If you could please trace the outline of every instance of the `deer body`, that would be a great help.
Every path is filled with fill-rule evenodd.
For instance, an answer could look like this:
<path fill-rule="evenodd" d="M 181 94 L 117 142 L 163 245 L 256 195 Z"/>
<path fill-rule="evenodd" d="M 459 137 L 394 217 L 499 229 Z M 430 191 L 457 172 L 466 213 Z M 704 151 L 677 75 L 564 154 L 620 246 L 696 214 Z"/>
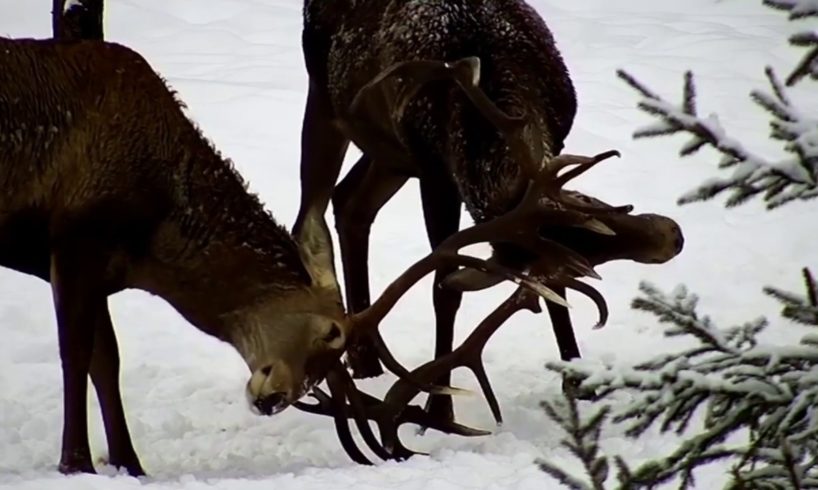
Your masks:
<path fill-rule="evenodd" d="M 251 402 L 263 413 L 275 413 L 293 402 L 323 376 L 325 368 L 341 354 L 346 333 L 338 326 L 345 316 L 335 284 L 321 258 L 323 253 L 306 231 L 299 243 L 267 213 L 226 159 L 222 158 L 184 115 L 181 104 L 141 56 L 123 46 L 99 42 L 70 42 L 0 39 L 0 223 L 0 265 L 50 281 L 56 309 L 64 383 L 65 411 L 61 471 L 93 471 L 88 446 L 86 420 L 86 379 L 89 373 L 99 396 L 108 439 L 111 463 L 137 475 L 143 472 L 130 440 L 119 393 L 119 357 L 105 297 L 126 288 L 142 289 L 165 299 L 197 328 L 235 346 L 253 372 L 246 390 Z"/>
<path fill-rule="evenodd" d="M 3 261 L 13 268 L 17 259 L 31 265 L 26 272 L 48 279 L 51 244 L 76 235 L 92 235 L 113 253 L 106 267 L 105 282 L 112 291 L 133 287 L 163 296 L 178 297 L 177 306 L 188 316 L 197 316 L 187 294 L 208 276 L 217 278 L 236 267 L 229 256 L 207 261 L 235 247 L 245 251 L 238 260 L 255 255 L 265 270 L 243 272 L 248 287 L 287 290 L 307 289 L 311 280 L 301 260 L 297 244 L 285 229 L 271 219 L 256 198 L 246 192 L 243 180 L 186 119 L 173 95 L 138 54 L 114 44 L 61 44 L 49 41 L 3 41 L 0 47 L 11 47 L 2 60 L 7 69 L 0 75 L 0 102 L 5 116 L 0 121 L 3 188 L 14 190 L 0 195 L 0 229 L 4 245 Z M 204 303 L 212 304 L 227 295 L 246 298 L 249 291 L 240 283 L 235 291 L 225 291 Z M 223 337 L 219 324 L 205 325 L 210 332 Z M 14 250 L 31 251 L 21 260 Z M 214 291 L 197 292 L 206 298 Z M 35 83 L 39 79 L 61 83 Z"/>
<path fill-rule="evenodd" d="M 532 176 L 524 174 L 519 152 L 510 146 L 507 132 L 493 124 L 464 87 L 479 76 L 478 90 L 502 113 L 523 116 L 525 124 L 517 136 L 528 160 L 548 171 L 548 163 L 561 152 L 576 111 L 576 97 L 567 69 L 544 21 L 524 0 L 351 0 L 339 2 L 305 0 L 303 46 L 310 83 L 302 136 L 302 202 L 294 230 L 309 222 L 323 222 L 323 213 L 332 198 L 344 267 L 348 307 L 354 312 L 369 305 L 367 261 L 369 229 L 378 211 L 409 178 L 419 178 L 427 235 L 433 248 L 458 230 L 461 203 L 478 224 L 503 215 L 520 204 Z M 630 220 L 617 237 L 602 237 L 586 230 L 541 224 L 550 238 L 591 257 L 593 263 L 622 258 L 646 262 L 664 262 L 680 251 L 681 234 L 671 220 L 644 214 L 641 224 Z M 437 327 L 436 356 L 444 355 L 451 350 L 453 325 L 462 290 L 481 289 L 498 281 L 494 278 L 463 269 L 448 279 L 459 288 L 433 288 Z M 548 306 L 563 359 L 580 356 L 566 308 L 549 302 Z M 523 270 L 538 256 L 516 246 L 499 241 L 492 243 L 496 262 Z M 376 376 L 382 372 L 366 344 L 350 346 L 350 362 L 357 377 Z M 365 153 L 333 192 L 346 146 L 351 140 Z M 438 417 L 452 417 L 450 399 L 432 397 L 429 409 Z M 456 269 L 442 267 L 436 275 L 436 287 Z M 655 239 L 643 239 L 654 224 L 660 230 Z M 567 198 L 572 201 L 590 201 L 576 192 Z M 408 63 L 415 67 L 391 71 L 397 64 Z M 555 291 L 565 296 L 564 284 L 553 284 Z M 438 382 L 448 384 L 448 372 Z M 591 205 L 608 206 L 595 199 Z"/>
<path fill-rule="evenodd" d="M 346 121 L 348 108 L 361 87 L 392 64 L 409 60 L 455 60 L 470 56 L 480 57 L 482 88 L 500 108 L 512 113 L 526 108 L 535 111 L 541 138 L 549 154 L 558 154 L 570 129 L 576 109 L 575 93 L 565 66 L 548 29 L 532 8 L 520 1 L 480 1 L 474 2 L 365 0 L 356 2 L 341 2 L 355 7 L 338 7 L 315 1 L 307 3 L 304 39 L 307 65 L 313 83 L 324 86 L 335 115 L 353 141 L 366 147 L 366 136 L 356 131 L 355 121 Z M 459 194 L 473 218 L 480 222 L 504 213 L 519 202 L 525 187 L 518 163 L 509 159 L 502 136 L 483 118 L 451 81 L 430 84 L 412 100 L 396 124 L 395 135 L 410 153 L 406 158 L 412 166 L 386 159 L 378 165 L 391 165 L 414 176 L 443 172 L 457 187 Z"/>
<path fill-rule="evenodd" d="M 345 277 L 348 306 L 354 312 L 369 306 L 367 261 L 369 229 L 379 209 L 411 177 L 419 178 L 425 223 L 432 248 L 458 230 L 462 202 L 477 223 L 501 215 L 516 205 L 526 189 L 527 179 L 509 153 L 504 138 L 478 111 L 452 80 L 432 81 L 420 88 L 399 117 L 392 118 L 388 109 L 376 114 L 377 108 L 362 118 L 348 110 L 364 85 L 395 63 L 411 60 L 453 61 L 470 56 L 480 57 L 480 85 L 492 101 L 508 113 L 532 111 L 543 158 L 560 153 L 576 112 L 575 93 L 565 65 L 545 24 L 530 6 L 519 0 L 423 1 L 366 0 L 337 2 L 305 1 L 303 44 L 310 84 L 302 145 L 302 205 L 294 229 L 298 229 L 308 216 L 324 215 L 347 143 L 352 140 L 365 154 L 334 192 L 333 199 Z M 436 356 L 451 350 L 454 318 L 460 303 L 460 292 L 434 287 L 434 300 L 437 323 Z M 349 350 L 352 369 L 359 378 L 382 373 L 366 343 Z M 495 253 L 500 252 L 506 265 L 522 265 L 524 254 L 495 243 Z M 373 122 L 381 120 L 395 144 L 385 150 L 372 130 Z M 437 399 L 442 404 L 435 415 L 452 416 L 446 399 Z M 455 270 L 448 267 L 437 272 L 436 284 Z M 578 352 L 571 332 L 567 349 L 574 358 Z M 320 143 L 326 150 L 319 152 L 312 149 Z"/>

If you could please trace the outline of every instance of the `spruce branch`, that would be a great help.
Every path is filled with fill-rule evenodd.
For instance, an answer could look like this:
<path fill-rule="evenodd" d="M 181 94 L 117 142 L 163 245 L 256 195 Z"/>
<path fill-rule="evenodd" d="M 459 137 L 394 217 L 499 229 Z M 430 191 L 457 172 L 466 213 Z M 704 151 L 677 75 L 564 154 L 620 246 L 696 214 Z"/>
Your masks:
<path fill-rule="evenodd" d="M 718 166 L 722 169 L 734 168 L 730 177 L 709 179 L 678 199 L 678 203 L 682 204 L 709 199 L 729 190 L 726 206 L 731 207 L 741 204 L 762 193 L 769 209 L 777 207 L 794 200 L 805 200 L 818 197 L 818 121 L 794 106 L 772 69 L 768 67 L 766 73 L 772 92 L 752 91 L 751 98 L 772 115 L 771 134 L 773 138 L 785 141 L 785 151 L 793 155 L 775 162 L 768 161 L 750 152 L 738 141 L 728 136 L 715 114 L 703 118 L 698 115 L 696 107 L 696 88 L 691 71 L 685 72 L 682 102 L 679 106 L 669 103 L 624 70 L 616 71 L 619 77 L 643 96 L 637 107 L 659 120 L 634 132 L 634 138 L 653 137 L 684 133 L 692 137 L 680 150 L 681 157 L 692 155 L 707 145 L 723 154 Z"/>
<path fill-rule="evenodd" d="M 590 485 L 543 459 L 536 461 L 540 468 L 548 474 L 573 490 L 604 490 L 609 470 L 609 464 L 607 458 L 600 456 L 598 443 L 602 427 L 609 415 L 610 408 L 606 406 L 597 409 L 587 420 L 583 421 L 580 416 L 577 399 L 573 394 L 567 393 L 564 401 L 548 402 L 542 402 L 541 405 L 550 419 L 557 423 L 566 433 L 567 437 L 562 443 L 574 456 L 582 462 L 586 475 L 590 481 Z"/>
<path fill-rule="evenodd" d="M 818 3 L 814 0 L 763 0 L 763 4 L 774 9 L 790 11 L 789 20 L 795 20 L 812 16 L 818 16 Z"/>
<path fill-rule="evenodd" d="M 650 488 L 678 479 L 680 489 L 693 488 L 696 468 L 720 460 L 734 461 L 734 477 L 728 488 L 818 488 L 818 398 L 818 336 L 807 336 L 796 346 L 765 345 L 756 338 L 769 324 L 762 318 L 724 329 L 716 327 L 709 317 L 698 312 L 698 297 L 680 285 L 668 294 L 647 282 L 640 285 L 642 295 L 633 301 L 633 306 L 656 316 L 660 322 L 670 324 L 665 330 L 667 336 L 685 335 L 697 340 L 697 345 L 671 355 L 666 354 L 631 367 L 608 367 L 601 369 L 573 362 L 556 362 L 547 364 L 548 369 L 581 381 L 581 388 L 596 391 L 602 404 L 616 391 L 628 390 L 629 401 L 611 405 L 610 414 L 599 419 L 624 426 L 626 436 L 637 438 L 654 426 L 661 432 L 673 431 L 685 437 L 683 443 L 669 454 L 627 471 L 627 483 L 620 488 Z M 808 272 L 803 272 L 808 289 L 806 303 L 816 283 Z M 624 481 L 621 468 L 626 463 L 620 458 L 614 460 L 620 482 Z"/>
<path fill-rule="evenodd" d="M 780 489 L 818 489 L 818 333 L 806 335 L 796 346 L 764 345 L 758 338 L 770 323 L 762 317 L 725 329 L 716 327 L 710 317 L 697 312 L 698 298 L 681 286 L 668 294 L 645 282 L 640 287 L 642 294 L 631 306 L 654 315 L 666 325 L 665 336 L 694 338 L 697 345 L 673 354 L 665 354 L 633 366 L 596 368 L 575 362 L 549 362 L 546 368 L 578 381 L 581 389 L 596 393 L 595 401 L 605 403 L 624 391 L 630 395 L 625 403 L 619 396 L 594 423 L 622 424 L 626 436 L 639 439 L 650 428 L 682 435 L 683 443 L 670 453 L 633 469 L 621 456 L 599 456 L 597 442 L 585 440 L 580 447 L 578 436 L 598 438 L 600 431 L 575 431 L 577 435 L 564 443 L 582 462 L 591 476 L 589 453 L 601 468 L 615 467 L 619 489 L 653 488 L 677 480 L 681 490 L 693 487 L 696 468 L 722 459 L 731 462 L 731 479 L 725 488 L 733 490 Z M 770 115 L 770 137 L 783 145 L 786 156 L 775 160 L 760 158 L 727 134 L 716 115 L 700 116 L 696 104 L 696 88 L 692 72 L 685 72 L 681 104 L 673 105 L 622 69 L 616 74 L 642 96 L 637 107 L 656 118 L 654 122 L 634 132 L 635 138 L 664 136 L 681 133 L 690 137 L 680 150 L 682 158 L 710 146 L 722 155 L 717 167 L 732 170 L 730 177 L 710 179 L 679 199 L 679 204 L 708 199 L 725 192 L 729 208 L 761 195 L 770 210 L 792 201 L 818 198 L 818 120 L 813 111 L 799 106 L 787 89 L 806 78 L 818 81 L 818 31 L 800 31 L 789 38 L 790 45 L 809 50 L 783 84 L 770 66 L 765 68 L 769 91 L 753 90 L 750 98 Z M 763 291 L 783 304 L 782 318 L 803 324 L 818 325 L 818 290 L 812 273 L 804 267 L 804 296 L 767 286 Z M 789 12 L 790 21 L 818 16 L 818 0 L 763 0 L 764 5 Z M 591 477 L 591 485 L 575 479 L 576 488 L 600 489 L 605 483 Z M 579 413 L 568 418 L 581 428 Z M 594 449 L 592 453 L 580 451 L 581 447 Z"/>
<path fill-rule="evenodd" d="M 807 76 L 814 80 L 818 79 L 818 35 L 814 32 L 801 32 L 791 36 L 789 39 L 790 44 L 797 47 L 805 47 L 810 49 L 803 57 L 791 74 L 787 78 L 787 86 L 793 86 Z"/>
<path fill-rule="evenodd" d="M 814 277 L 809 269 L 805 267 L 802 270 L 806 292 L 804 297 L 769 286 L 763 288 L 764 293 L 776 299 L 784 305 L 781 314 L 784 317 L 801 324 L 818 326 L 818 288 Z"/>
<path fill-rule="evenodd" d="M 805 47 L 809 49 L 792 72 L 787 78 L 787 86 L 793 86 L 807 76 L 814 80 L 818 78 L 818 34 L 812 31 L 803 31 L 793 35 L 788 39 L 791 45 L 797 47 Z M 810 17 L 818 16 L 818 3 L 814 0 L 764 0 L 763 4 L 772 8 L 789 12 L 789 20 L 793 21 Z"/>

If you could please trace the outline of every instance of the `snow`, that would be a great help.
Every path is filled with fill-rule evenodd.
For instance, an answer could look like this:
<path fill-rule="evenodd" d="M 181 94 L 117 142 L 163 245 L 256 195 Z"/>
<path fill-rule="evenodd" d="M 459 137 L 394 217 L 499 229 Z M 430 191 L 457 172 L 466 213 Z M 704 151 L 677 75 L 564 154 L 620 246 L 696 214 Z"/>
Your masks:
<path fill-rule="evenodd" d="M 433 433 L 415 437 L 412 426 L 402 429 L 408 445 L 431 455 L 369 467 L 356 466 L 342 451 L 330 420 L 289 409 L 269 419 L 252 414 L 243 397 L 246 369 L 235 351 L 189 326 L 163 300 L 132 290 L 109 299 L 122 354 L 123 394 L 134 443 L 150 476 L 140 480 L 117 474 L 101 462 L 107 451 L 96 399 L 89 393 L 91 443 L 100 475 L 62 476 L 56 472 L 62 416 L 62 387 L 51 296 L 45 283 L 9 270 L 0 270 L 0 322 L 4 337 L 0 347 L 0 488 L 28 489 L 257 489 L 380 488 L 441 490 L 457 488 L 561 488 L 534 465 L 542 456 L 576 474 L 581 468 L 560 445 L 561 431 L 541 410 L 539 401 L 560 396 L 560 380 L 542 367 L 559 356 L 546 316 L 517 315 L 491 339 L 484 356 L 505 416 L 505 424 L 490 436 L 470 439 Z M 581 351 L 589 362 L 623 366 L 681 348 L 680 341 L 666 338 L 653 318 L 628 307 L 641 279 L 669 289 L 682 281 L 700 296 L 699 307 L 722 325 L 739 324 L 763 314 L 774 315 L 778 304 L 761 293 L 763 283 L 800 291 L 800 267 L 818 264 L 815 240 L 816 204 L 798 202 L 768 213 L 756 202 L 725 212 L 720 200 L 676 207 L 677 196 L 715 174 L 714 155 L 707 152 L 680 161 L 676 155 L 685 137 L 632 141 L 632 131 L 652 121 L 635 107 L 639 96 L 614 75 L 621 67 L 670 100 L 679 100 L 682 74 L 689 67 L 697 77 L 697 101 L 703 111 L 716 113 L 733 138 L 748 142 L 763 159 L 774 159 L 781 146 L 767 140 L 768 117 L 748 99 L 750 90 L 766 87 L 764 63 L 784 73 L 794 67 L 801 53 L 787 46 L 786 14 L 763 7 L 760 1 L 689 0 L 685 2 L 657 2 L 650 0 L 533 0 L 533 4 L 550 25 L 577 87 L 580 108 L 565 152 L 591 154 L 617 147 L 624 156 L 578 178 L 577 189 L 614 204 L 634 203 L 636 211 L 669 214 L 681 224 L 686 237 L 685 251 L 670 263 L 658 266 L 616 263 L 598 268 L 604 280 L 597 283 L 613 310 L 607 328 L 594 331 L 594 305 L 578 295 L 569 296 Z M 282 223 L 292 223 L 298 206 L 298 144 L 306 84 L 300 48 L 301 3 L 294 0 L 119 0 L 106 5 L 106 37 L 137 49 L 178 90 L 191 116 L 242 173 Z M 374 227 L 371 251 L 373 291 L 378 291 L 428 249 L 414 180 L 385 207 Z M 434 342 L 429 279 L 404 298 L 382 328 L 401 361 L 415 365 L 431 357 Z M 48 37 L 51 5 L 47 0 L 0 0 L 0 35 Z M 671 451 L 675 438 L 651 433 L 638 442 L 629 441 L 618 428 L 603 432 L 603 450 L 636 462 Z M 473 326 L 511 291 L 511 285 L 467 296 L 459 317 L 457 339 L 462 340 Z M 463 423 L 492 428 L 490 412 L 480 397 L 457 397 L 457 414 Z M 795 345 L 806 330 L 796 326 L 766 331 L 769 342 Z M 702 488 L 718 488 L 725 471 L 708 467 L 698 478 Z M 380 395 L 394 378 L 387 376 L 359 384 Z M 455 372 L 455 386 L 477 388 L 469 373 Z"/>

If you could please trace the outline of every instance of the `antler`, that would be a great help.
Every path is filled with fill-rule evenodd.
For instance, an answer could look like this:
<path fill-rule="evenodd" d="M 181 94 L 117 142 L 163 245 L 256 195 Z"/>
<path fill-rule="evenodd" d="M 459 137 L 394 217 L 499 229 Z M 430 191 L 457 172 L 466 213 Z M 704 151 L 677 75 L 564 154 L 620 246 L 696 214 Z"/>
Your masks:
<path fill-rule="evenodd" d="M 528 310 L 536 313 L 541 311 L 537 296 L 524 287 L 519 287 L 512 295 L 485 318 L 461 345 L 450 354 L 426 363 L 412 371 L 409 379 L 398 379 L 388 391 L 383 401 L 357 389 L 345 369 L 338 364 L 328 373 L 327 380 L 332 396 L 315 387 L 312 394 L 319 404 L 295 403 L 296 407 L 307 412 L 333 416 L 342 445 L 353 460 L 361 464 L 371 464 L 355 443 L 350 430 L 348 419 L 353 419 L 368 447 L 381 459 L 404 459 L 418 453 L 409 449 L 399 439 L 398 428 L 405 423 L 412 423 L 444 432 L 468 436 L 488 435 L 490 432 L 465 426 L 452 421 L 443 421 L 432 418 L 427 412 L 417 405 L 410 405 L 411 400 L 422 390 L 411 380 L 417 379 L 430 380 L 436 379 L 444 372 L 460 367 L 467 367 L 475 374 L 497 422 L 501 422 L 500 408 L 489 382 L 482 361 L 482 351 L 489 339 L 507 319 L 519 310 Z M 367 420 L 374 420 L 378 426 L 381 442 L 376 439 Z"/>
<path fill-rule="evenodd" d="M 490 222 L 468 228 L 451 236 L 428 255 L 410 267 L 386 288 L 379 298 L 367 309 L 350 317 L 348 328 L 352 335 L 368 335 L 372 337 L 380 358 L 388 369 L 398 376 L 406 380 L 422 391 L 433 393 L 455 393 L 459 391 L 449 387 L 435 387 L 430 384 L 413 381 L 410 372 L 398 362 L 387 348 L 378 330 L 380 322 L 408 290 L 422 278 L 446 264 L 451 263 L 476 269 L 488 273 L 497 275 L 514 282 L 549 301 L 568 306 L 562 297 L 536 280 L 519 272 L 492 262 L 464 255 L 457 252 L 462 248 L 475 243 L 492 240 L 496 237 L 495 232 L 503 230 L 504 226 L 492 226 L 492 224 L 502 225 L 502 218 L 498 218 L 499 223 Z"/>
<path fill-rule="evenodd" d="M 421 391 L 436 393 L 457 393 L 456 389 L 431 385 L 442 374 L 458 367 L 466 367 L 474 373 L 497 423 L 502 421 L 501 412 L 482 363 L 482 351 L 490 338 L 508 318 L 519 310 L 540 311 L 538 296 L 567 307 L 567 302 L 545 284 L 570 288 L 590 298 L 599 310 L 598 327 L 604 325 L 608 313 L 604 298 L 595 288 L 576 279 L 585 276 L 600 278 L 592 266 L 618 257 L 641 235 L 635 230 L 647 220 L 628 215 L 633 206 L 613 206 L 563 188 L 565 184 L 599 163 L 620 153 L 611 150 L 594 156 L 565 155 L 549 158 L 535 130 L 522 116 L 510 115 L 498 108 L 479 87 L 480 59 L 472 57 L 449 63 L 425 60 L 397 63 L 380 74 L 360 90 L 351 104 L 350 111 L 365 126 L 370 123 L 376 126 L 371 134 L 399 134 L 394 127 L 411 98 L 426 82 L 451 78 L 506 140 L 512 155 L 528 178 L 528 184 L 520 203 L 508 213 L 454 234 L 397 278 L 369 308 L 349 318 L 349 330 L 352 335 L 370 335 L 385 366 L 399 377 L 381 401 L 356 389 L 345 370 L 339 364 L 327 377 L 332 397 L 320 391 L 313 392 L 319 405 L 297 404 L 304 410 L 333 416 L 345 450 L 355 461 L 369 463 L 352 438 L 347 419 L 353 418 L 369 448 L 383 459 L 401 459 L 415 454 L 400 442 L 397 433 L 400 424 L 412 422 L 450 433 L 478 435 L 487 433 L 447 421 L 432 420 L 424 410 L 408 403 Z M 379 323 L 407 291 L 424 276 L 446 264 L 452 264 L 499 276 L 519 284 L 517 291 L 487 317 L 457 349 L 410 372 L 391 355 L 378 331 Z M 511 243 L 532 252 L 537 259 L 527 275 L 493 262 L 459 254 L 461 248 L 478 242 Z M 618 230 L 628 231 L 624 240 L 614 241 L 611 250 L 585 256 L 569 244 L 539 232 L 544 225 L 583 228 L 601 238 L 617 238 Z M 363 150 L 394 153 L 406 150 L 399 138 L 389 137 Z M 384 98 L 391 111 L 391 119 L 366 116 L 367 108 L 383 110 Z M 381 443 L 376 440 L 367 420 L 374 420 L 379 428 Z"/>
<path fill-rule="evenodd" d="M 354 461 L 360 464 L 372 464 L 360 450 L 354 440 L 349 425 L 349 418 L 354 421 L 365 443 L 382 460 L 402 460 L 418 453 L 406 448 L 396 436 L 381 443 L 375 435 L 368 421 L 373 420 L 378 426 L 382 441 L 384 434 L 397 434 L 397 428 L 406 423 L 412 423 L 435 429 L 445 433 L 454 434 L 470 437 L 476 436 L 489 435 L 489 431 L 471 428 L 452 421 L 442 421 L 431 416 L 420 406 L 407 404 L 397 408 L 387 404 L 375 397 L 358 389 L 347 371 L 339 362 L 327 374 L 327 379 L 330 395 L 317 386 L 313 388 L 311 395 L 318 403 L 295 402 L 294 406 L 305 412 L 323 415 L 332 416 L 343 448 Z"/>
<path fill-rule="evenodd" d="M 542 279 L 574 289 L 592 299 L 599 307 L 603 323 L 606 309 L 601 295 L 592 287 L 575 279 L 584 276 L 599 277 L 587 259 L 556 241 L 541 236 L 538 231 L 543 223 L 565 226 L 577 226 L 608 235 L 615 233 L 592 214 L 627 213 L 630 207 L 593 206 L 562 198 L 561 187 L 568 181 L 600 162 L 619 153 L 610 151 L 592 157 L 565 155 L 548 160 L 536 157 L 544 152 L 532 143 L 542 141 L 531 134 L 534 130 L 523 117 L 510 115 L 499 109 L 479 87 L 480 60 L 474 56 L 451 63 L 428 60 L 407 61 L 392 65 L 360 89 L 352 101 L 349 111 L 351 118 L 366 126 L 365 134 L 399 134 L 395 127 L 411 98 L 429 81 L 453 79 L 485 117 L 500 131 L 530 182 L 522 200 L 517 207 L 505 215 L 460 231 L 447 239 L 430 254 L 412 266 L 390 285 L 372 306 L 350 318 L 350 331 L 355 335 L 370 335 L 386 368 L 403 379 L 410 379 L 410 374 L 390 353 L 377 330 L 378 324 L 406 291 L 424 276 L 446 264 L 453 264 L 500 276 L 529 289 L 549 301 L 568 306 L 562 297 L 543 284 Z M 522 247 L 542 258 L 537 279 L 493 262 L 466 256 L 459 253 L 460 248 L 479 242 L 512 243 Z M 401 152 L 398 138 L 384 138 L 372 151 L 388 151 L 390 156 Z M 439 393 L 452 390 L 415 382 L 414 386 L 424 391 Z M 560 169 L 577 166 L 561 176 L 557 175 Z M 388 107 L 390 118 L 383 118 L 384 106 Z"/>

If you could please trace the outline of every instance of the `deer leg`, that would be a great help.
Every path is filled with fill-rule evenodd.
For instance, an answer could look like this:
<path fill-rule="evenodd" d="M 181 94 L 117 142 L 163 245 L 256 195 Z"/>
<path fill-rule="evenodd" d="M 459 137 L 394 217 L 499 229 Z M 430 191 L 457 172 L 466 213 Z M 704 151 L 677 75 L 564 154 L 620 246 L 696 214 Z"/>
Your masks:
<path fill-rule="evenodd" d="M 571 322 L 569 310 L 563 306 L 550 301 L 546 301 L 547 310 L 552 323 L 552 326 L 560 353 L 560 356 L 563 361 L 580 358 L 580 353 Z M 563 392 L 567 394 L 570 393 L 575 397 L 581 399 L 591 399 L 593 393 L 582 391 L 579 387 L 579 381 L 571 379 L 564 378 L 562 385 Z M 551 285 L 550 287 L 558 294 L 564 298 L 566 297 L 566 288 L 563 286 Z"/>
<path fill-rule="evenodd" d="M 428 238 L 433 249 L 459 229 L 461 203 L 457 189 L 448 178 L 440 176 L 433 178 L 422 178 L 420 184 L 423 209 Z M 457 270 L 456 266 L 437 269 L 435 273 L 433 291 L 433 301 L 436 323 L 435 358 L 439 358 L 452 352 L 455 319 L 462 297 L 462 292 L 442 286 L 443 280 L 450 274 Z M 433 419 L 447 422 L 455 420 L 451 395 L 429 395 L 426 410 Z M 450 386 L 451 373 L 447 371 L 434 382 L 440 386 Z"/>
<path fill-rule="evenodd" d="M 88 377 L 95 340 L 96 315 L 105 308 L 107 295 L 102 284 L 104 265 L 99 260 L 100 256 L 92 249 L 81 246 L 59 246 L 52 252 L 50 276 L 58 326 L 59 346 L 63 376 L 64 413 L 61 456 L 58 470 L 63 473 L 95 472 L 92 463 L 88 439 L 87 422 L 87 395 Z"/>
<path fill-rule="evenodd" d="M 378 212 L 389 199 L 401 188 L 408 178 L 388 171 L 384 166 L 373 163 L 369 156 L 363 155 L 337 187 L 333 196 L 333 203 L 342 261 L 347 304 L 350 313 L 357 313 L 370 306 L 368 263 L 369 237 L 372 224 Z M 363 336 L 347 348 L 347 359 L 355 378 L 362 378 L 378 376 L 383 373 L 374 344 L 369 337 Z"/>
<path fill-rule="evenodd" d="M 324 216 L 333 192 L 349 142 L 333 122 L 334 116 L 327 95 L 310 82 L 302 127 L 300 172 L 301 190 L 300 208 L 292 232 L 295 237 L 300 237 L 306 221 L 310 219 L 317 221 L 331 252 L 331 237 Z"/>
<path fill-rule="evenodd" d="M 132 443 L 123 408 L 119 383 L 120 361 L 116 337 L 107 307 L 98 313 L 93 353 L 90 366 L 90 376 L 95 388 L 99 401 L 106 433 L 109 453 L 109 463 L 117 468 L 125 468 L 130 476 L 141 476 L 145 474 Z"/>
<path fill-rule="evenodd" d="M 580 353 L 573 330 L 568 309 L 555 303 L 547 302 L 546 303 L 562 361 L 567 361 L 580 357 Z M 566 297 L 566 288 L 562 286 L 551 285 L 551 288 L 558 294 L 564 298 Z"/>

